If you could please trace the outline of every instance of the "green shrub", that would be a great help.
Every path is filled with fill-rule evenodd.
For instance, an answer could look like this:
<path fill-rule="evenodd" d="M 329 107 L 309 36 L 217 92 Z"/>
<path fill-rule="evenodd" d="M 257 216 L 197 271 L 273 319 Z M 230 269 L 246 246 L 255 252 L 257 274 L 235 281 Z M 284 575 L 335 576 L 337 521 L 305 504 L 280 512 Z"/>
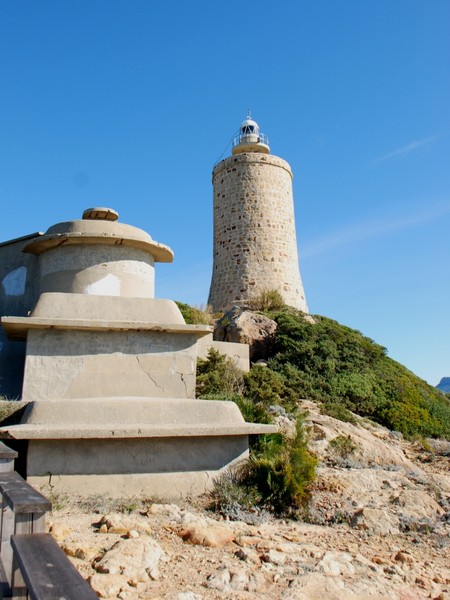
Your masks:
<path fill-rule="evenodd" d="M 288 409 L 294 410 L 298 403 L 298 396 L 291 387 L 286 384 L 286 380 L 282 373 L 278 373 L 267 366 L 258 365 L 254 365 L 250 371 L 244 374 L 244 394 L 247 399 L 254 403 L 260 403 L 266 407 L 275 404 L 279 404 Z"/>
<path fill-rule="evenodd" d="M 208 351 L 207 359 L 197 359 L 197 378 L 196 393 L 198 397 L 203 397 L 215 394 L 233 395 L 242 391 L 244 386 L 243 374 L 241 370 L 235 365 L 231 359 L 221 354 L 216 350 L 212 348 Z"/>
<path fill-rule="evenodd" d="M 358 421 L 356 419 L 351 411 L 347 409 L 345 405 L 337 400 L 328 400 L 320 404 L 321 413 L 344 422 L 348 422 L 354 424 Z"/>
<path fill-rule="evenodd" d="M 211 497 L 213 507 L 228 515 L 236 514 L 236 504 L 246 510 L 253 503 L 279 514 L 284 514 L 298 509 L 306 503 L 309 485 L 315 476 L 316 459 L 308 452 L 302 421 L 299 416 L 296 426 L 296 434 L 293 440 L 278 434 L 251 437 L 250 446 L 250 457 L 240 468 L 216 481 Z M 217 399 L 234 401 L 238 405 L 245 420 L 249 422 L 271 423 L 272 419 L 266 408 L 272 404 L 296 405 L 293 391 L 286 384 L 283 376 L 267 367 L 255 366 L 244 378 L 226 357 L 211 349 L 206 360 L 199 360 L 197 371 L 197 393 L 206 399 Z M 245 386 L 240 385 L 245 378 Z"/>
<path fill-rule="evenodd" d="M 261 423 L 265 424 L 272 423 L 273 420 L 263 403 L 250 400 L 241 396 L 237 395 L 233 400 L 238 406 L 245 421 L 251 423 Z"/>
<path fill-rule="evenodd" d="M 277 434 L 263 438 L 259 448 L 259 452 L 252 454 L 243 469 L 242 474 L 243 481 L 248 486 L 256 489 L 260 497 L 260 502 L 262 506 L 278 514 L 285 514 L 305 506 L 308 498 L 308 490 L 309 486 L 315 478 L 317 461 L 307 448 L 302 420 L 300 417 L 297 421 L 296 435 L 292 440 Z"/>
<path fill-rule="evenodd" d="M 333 455 L 341 459 L 347 459 L 357 448 L 357 446 L 350 435 L 344 435 L 340 434 L 329 442 L 329 446 L 331 451 Z"/>
<path fill-rule="evenodd" d="M 215 480 L 209 495 L 211 501 L 210 508 L 214 510 L 225 514 L 229 513 L 231 509 L 237 506 L 245 510 L 249 510 L 260 504 L 261 498 L 254 486 L 246 485 L 241 468 L 235 468 L 227 471 Z"/>
<path fill-rule="evenodd" d="M 208 356 L 209 361 L 199 361 L 198 387 L 202 395 L 209 394 L 235 401 L 248 422 L 270 422 L 271 418 L 267 409 L 271 404 L 279 404 L 291 412 L 298 410 L 299 398 L 307 398 L 319 402 L 322 412 L 344 421 L 356 422 L 354 414 L 366 417 L 408 437 L 450 437 L 450 402 L 448 397 L 418 378 L 404 367 L 386 356 L 386 349 L 356 331 L 324 317 L 315 316 L 313 323 L 300 312 L 286 306 L 269 314 L 278 323 L 271 355 L 266 367 L 255 365 L 248 374 L 237 376 L 226 359 L 217 353 Z M 302 424 L 298 422 L 296 440 L 288 440 L 279 435 L 263 436 L 252 442 L 250 458 L 237 480 L 264 507 L 278 513 L 286 513 L 306 503 L 309 482 L 314 478 L 315 458 L 307 451 Z M 340 459 L 345 461 L 352 452 L 352 441 L 339 435 L 330 447 Z"/>
<path fill-rule="evenodd" d="M 187 304 L 177 301 L 176 303 L 181 312 L 186 324 L 201 324 L 210 325 L 213 321 L 215 317 L 212 313 L 210 307 L 206 305 L 206 308 L 197 307 L 193 307 Z"/>
<path fill-rule="evenodd" d="M 443 437 L 450 439 L 450 401 L 449 396 L 432 387 L 386 355 L 386 349 L 357 331 L 324 317 L 315 316 L 313 323 L 301 312 L 286 306 L 274 310 L 275 303 L 260 303 L 278 324 L 267 367 L 256 366 L 241 379 L 218 366 L 218 372 L 200 373 L 198 384 L 203 393 L 243 393 L 246 401 L 242 406 L 251 419 L 263 413 L 263 408 L 278 403 L 290 411 L 294 411 L 301 397 L 319 402 L 324 413 L 344 421 L 356 422 L 352 413 L 366 417 L 406 436 Z"/>
<path fill-rule="evenodd" d="M 307 449 L 302 422 L 300 418 L 297 423 L 297 433 L 294 439 L 288 439 L 279 434 L 261 436 L 259 447 L 250 454 L 249 459 L 239 467 L 215 481 L 211 496 L 213 508 L 227 514 L 236 509 L 236 505 L 245 510 L 257 506 L 279 515 L 296 515 L 300 509 L 305 509 L 309 494 L 309 487 L 315 478 L 317 460 Z"/>
<path fill-rule="evenodd" d="M 276 289 L 267 289 L 260 292 L 249 301 L 249 309 L 256 311 L 269 311 L 280 310 L 285 306 L 285 302 L 280 292 Z"/>

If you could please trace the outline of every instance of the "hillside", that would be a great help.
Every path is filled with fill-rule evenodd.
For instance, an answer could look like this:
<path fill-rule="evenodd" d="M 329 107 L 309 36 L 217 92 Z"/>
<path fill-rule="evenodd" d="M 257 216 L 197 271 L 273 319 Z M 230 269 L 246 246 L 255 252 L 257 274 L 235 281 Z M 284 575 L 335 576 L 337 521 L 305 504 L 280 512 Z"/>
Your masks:
<path fill-rule="evenodd" d="M 293 309 L 286 307 L 278 310 L 266 311 L 265 315 L 276 322 L 276 330 L 266 347 L 265 357 L 269 373 L 262 374 L 261 368 L 252 369 L 254 383 L 246 389 L 247 396 L 255 403 L 263 400 L 260 396 L 262 380 L 266 381 L 267 386 L 276 384 L 283 387 L 272 400 L 272 404 L 278 403 L 287 408 L 292 398 L 304 398 L 318 402 L 325 413 L 343 420 L 352 420 L 350 411 L 401 433 L 406 436 L 439 437 L 450 439 L 450 399 L 442 393 L 387 356 L 386 349 L 359 332 L 325 317 L 316 315 L 312 319 Z"/>

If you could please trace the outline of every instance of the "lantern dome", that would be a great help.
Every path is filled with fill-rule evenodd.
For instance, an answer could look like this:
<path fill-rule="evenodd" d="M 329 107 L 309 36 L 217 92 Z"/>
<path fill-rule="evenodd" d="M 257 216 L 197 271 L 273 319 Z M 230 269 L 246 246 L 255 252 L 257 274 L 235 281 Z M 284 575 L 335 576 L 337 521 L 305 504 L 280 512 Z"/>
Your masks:
<path fill-rule="evenodd" d="M 241 124 L 238 134 L 234 137 L 233 142 L 232 155 L 249 152 L 256 152 L 269 154 L 270 152 L 268 137 L 261 132 L 258 123 L 251 118 L 250 111 L 246 119 Z"/>

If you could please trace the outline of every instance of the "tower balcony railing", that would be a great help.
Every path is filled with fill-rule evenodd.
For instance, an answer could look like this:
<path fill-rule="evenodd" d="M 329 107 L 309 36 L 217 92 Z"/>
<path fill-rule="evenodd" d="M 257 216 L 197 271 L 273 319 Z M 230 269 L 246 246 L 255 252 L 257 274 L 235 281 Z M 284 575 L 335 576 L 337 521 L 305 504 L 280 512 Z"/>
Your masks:
<path fill-rule="evenodd" d="M 241 143 L 245 144 L 249 144 L 260 143 L 269 146 L 269 138 L 265 134 L 261 133 L 257 134 L 253 133 L 244 134 L 240 133 L 235 135 L 232 141 L 232 146 L 233 148 Z"/>

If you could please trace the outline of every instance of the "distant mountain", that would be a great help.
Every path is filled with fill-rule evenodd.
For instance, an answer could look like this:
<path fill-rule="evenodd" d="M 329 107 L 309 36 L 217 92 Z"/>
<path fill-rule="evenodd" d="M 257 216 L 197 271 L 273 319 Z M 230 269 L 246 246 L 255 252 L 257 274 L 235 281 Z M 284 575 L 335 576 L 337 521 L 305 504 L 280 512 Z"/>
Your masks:
<path fill-rule="evenodd" d="M 438 389 L 443 392 L 450 393 L 450 377 L 443 377 L 438 385 L 436 386 L 437 388 Z"/>

